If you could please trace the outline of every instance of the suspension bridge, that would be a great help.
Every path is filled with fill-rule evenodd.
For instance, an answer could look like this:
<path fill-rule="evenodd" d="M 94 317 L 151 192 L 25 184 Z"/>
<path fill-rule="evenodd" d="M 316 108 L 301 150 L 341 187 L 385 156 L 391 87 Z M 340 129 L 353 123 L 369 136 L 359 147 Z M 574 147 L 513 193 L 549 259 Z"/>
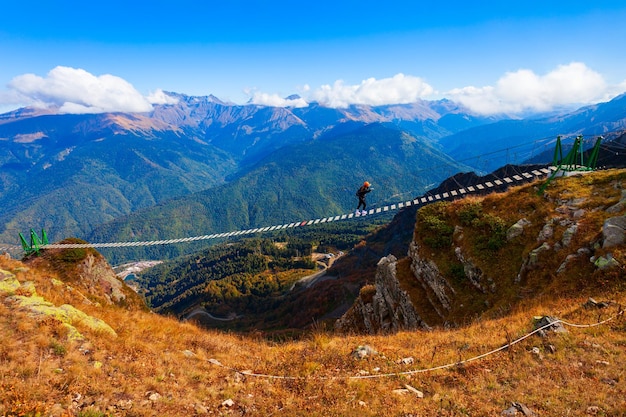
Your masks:
<path fill-rule="evenodd" d="M 320 218 L 292 222 L 284 224 L 238 230 L 234 231 L 172 239 L 140 241 L 87 243 L 49 243 L 44 230 L 41 239 L 31 228 L 30 245 L 22 235 L 20 235 L 24 251 L 28 254 L 44 249 L 104 248 L 116 248 L 161 245 L 165 245 L 234 237 L 253 234 L 277 231 L 281 230 L 315 225 L 339 221 L 356 219 L 396 211 L 411 206 L 421 206 L 439 201 L 451 200 L 463 197 L 467 195 L 484 193 L 500 188 L 547 177 L 556 171 L 556 167 L 546 167 L 528 172 L 523 171 L 517 174 L 490 181 L 431 195 L 427 194 L 412 200 L 403 201 L 368 210 L 363 214 L 350 213 Z"/>
<path fill-rule="evenodd" d="M 439 201 L 451 200 L 474 194 L 483 194 L 526 182 L 547 178 L 546 182 L 541 186 L 540 193 L 544 190 L 548 183 L 560 173 L 575 171 L 592 171 L 596 165 L 602 137 L 597 137 L 595 144 L 587 160 L 583 157 L 583 138 L 580 134 L 575 140 L 569 152 L 564 157 L 561 142 L 561 136 L 557 137 L 553 160 L 552 164 L 542 168 L 524 171 L 524 165 L 520 165 L 517 173 L 500 178 L 493 178 L 480 183 L 469 186 L 463 186 L 459 184 L 458 188 L 436 194 L 428 193 L 416 198 L 398 202 L 367 210 L 366 214 L 349 213 L 320 218 L 296 221 L 289 223 L 195 236 L 158 240 L 115 242 L 71 243 L 49 243 L 44 229 L 40 238 L 34 230 L 30 230 L 30 244 L 20 232 L 21 248 L 26 254 L 35 253 L 42 249 L 105 248 L 118 248 L 176 244 L 215 239 L 219 239 L 271 232 L 339 221 L 351 220 L 367 216 L 371 217 L 379 214 L 392 212 L 411 206 L 421 206 Z M 20 247 L 15 245 L 2 245 L 0 251 L 16 252 Z M 493 173 L 488 176 L 495 177 Z"/>

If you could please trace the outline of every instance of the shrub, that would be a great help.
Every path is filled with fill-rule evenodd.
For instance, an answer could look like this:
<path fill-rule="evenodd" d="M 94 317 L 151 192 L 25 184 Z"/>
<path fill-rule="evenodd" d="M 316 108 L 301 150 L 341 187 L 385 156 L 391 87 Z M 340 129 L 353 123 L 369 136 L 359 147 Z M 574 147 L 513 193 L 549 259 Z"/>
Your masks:
<path fill-rule="evenodd" d="M 474 220 L 480 217 L 482 213 L 482 203 L 479 201 L 470 201 L 459 209 L 457 213 L 460 221 L 463 226 L 470 226 Z"/>
<path fill-rule="evenodd" d="M 449 247 L 452 242 L 452 236 L 455 228 L 447 222 L 446 209 L 450 203 L 444 202 L 439 202 L 424 207 L 418 211 L 417 221 L 418 231 L 423 237 L 423 242 L 430 247 L 434 249 Z"/>
<path fill-rule="evenodd" d="M 507 226 L 505 221 L 500 217 L 489 214 L 486 214 L 481 217 L 476 219 L 472 223 L 472 225 L 481 231 L 477 239 L 477 245 L 479 249 L 496 250 L 500 249 L 506 242 L 506 238 Z"/>
<path fill-rule="evenodd" d="M 74 263 L 82 260 L 86 258 L 87 254 L 87 250 L 84 248 L 73 248 L 71 249 L 66 249 L 58 256 L 59 260 L 68 263 Z"/>
<path fill-rule="evenodd" d="M 55 355 L 60 356 L 65 356 L 67 352 L 67 349 L 63 345 L 58 342 L 53 340 L 50 344 L 50 347 Z"/>
<path fill-rule="evenodd" d="M 466 277 L 464 266 L 460 263 L 452 263 L 454 264 L 450 265 L 449 274 L 451 278 L 459 282 L 463 281 Z"/>
<path fill-rule="evenodd" d="M 368 304 L 371 303 L 376 292 L 376 287 L 373 285 L 370 284 L 363 286 L 360 291 L 359 295 L 364 304 Z"/>

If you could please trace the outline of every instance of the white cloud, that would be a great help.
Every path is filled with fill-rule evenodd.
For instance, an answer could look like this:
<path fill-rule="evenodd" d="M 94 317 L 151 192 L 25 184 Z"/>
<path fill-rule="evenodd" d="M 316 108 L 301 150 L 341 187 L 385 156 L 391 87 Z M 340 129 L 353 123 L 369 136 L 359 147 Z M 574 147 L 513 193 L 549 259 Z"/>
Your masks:
<path fill-rule="evenodd" d="M 626 90 L 626 79 L 620 84 L 609 86 L 601 75 L 582 63 L 574 62 L 556 68 L 544 75 L 539 75 L 527 68 L 504 74 L 493 86 L 456 88 L 445 93 L 439 93 L 421 78 L 400 73 L 392 77 L 380 79 L 369 78 L 356 85 L 346 85 L 342 79 L 315 89 L 306 84 L 299 87 L 301 97 L 294 98 L 259 92 L 252 89 L 246 90 L 252 104 L 280 107 L 306 107 L 310 101 L 316 101 L 325 106 L 337 108 L 356 104 L 377 105 L 412 103 L 435 95 L 453 100 L 480 114 L 508 113 L 512 114 L 536 111 L 545 111 L 565 106 L 583 105 L 607 101 Z M 159 89 L 144 97 L 129 83 L 123 79 L 109 74 L 95 76 L 82 69 L 59 66 L 50 71 L 44 78 L 30 73 L 18 76 L 9 83 L 7 91 L 0 91 L 0 110 L 10 109 L 12 105 L 42 107 L 55 107 L 66 113 L 131 112 L 146 112 L 152 110 L 152 105 L 176 103 L 176 99 Z"/>
<path fill-rule="evenodd" d="M 13 110 L 19 107 L 23 107 L 24 103 L 23 101 L 23 97 L 14 90 L 8 90 L 4 91 L 0 91 L 0 114 Z"/>
<path fill-rule="evenodd" d="M 254 104 L 261 105 L 276 107 L 305 107 L 309 105 L 305 100 L 300 97 L 293 99 L 287 98 L 283 98 L 276 94 L 269 94 L 265 93 L 255 92 L 252 96 L 250 102 Z"/>
<path fill-rule="evenodd" d="M 608 101 L 613 98 L 619 95 L 624 94 L 626 93 L 626 79 L 620 83 L 615 86 L 608 89 L 603 100 L 601 101 Z"/>
<path fill-rule="evenodd" d="M 310 95 L 312 99 L 330 107 L 346 107 L 352 104 L 375 105 L 398 104 L 415 102 L 422 98 L 430 95 L 434 93 L 433 88 L 419 77 L 409 76 L 400 73 L 390 78 L 386 78 L 378 80 L 374 78 L 370 78 L 363 81 L 358 85 L 345 85 L 342 80 L 338 80 L 332 85 L 324 85 Z"/>
<path fill-rule="evenodd" d="M 554 70 L 542 76 L 535 74 L 532 70 L 524 69 L 507 73 L 498 80 L 495 86 L 477 87 L 471 86 L 452 90 L 444 94 L 452 100 L 462 103 L 470 109 L 480 114 L 509 113 L 519 113 L 527 111 L 547 111 L 562 106 L 588 104 L 603 101 L 616 94 L 608 91 L 618 89 L 608 87 L 603 77 L 598 73 L 590 69 L 583 63 L 574 62 L 567 65 L 561 65 Z"/>
<path fill-rule="evenodd" d="M 146 98 L 151 104 L 176 104 L 178 101 L 178 99 L 167 94 L 161 89 L 157 89 L 156 91 L 148 95 Z"/>
<path fill-rule="evenodd" d="M 61 66 L 57 66 L 48 73 L 45 78 L 32 74 L 26 74 L 15 77 L 8 86 L 18 103 L 40 107 L 58 106 L 60 112 L 69 113 L 95 113 L 120 111 L 125 112 L 146 112 L 152 110 L 152 104 L 144 97 L 129 83 L 123 79 L 109 74 L 95 76 L 84 70 Z"/>

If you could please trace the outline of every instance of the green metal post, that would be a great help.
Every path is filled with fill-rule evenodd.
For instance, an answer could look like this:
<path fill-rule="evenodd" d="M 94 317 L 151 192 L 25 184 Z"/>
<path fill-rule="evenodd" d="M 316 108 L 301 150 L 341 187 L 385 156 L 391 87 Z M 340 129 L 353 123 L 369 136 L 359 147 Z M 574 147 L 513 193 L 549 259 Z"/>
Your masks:
<path fill-rule="evenodd" d="M 557 138 L 554 154 L 553 159 L 553 166 L 558 166 L 560 162 L 562 159 L 562 150 L 561 141 L 561 137 L 560 134 Z"/>
<path fill-rule="evenodd" d="M 19 236 L 24 252 L 29 255 L 33 253 L 38 253 L 42 245 L 46 245 L 49 243 L 47 235 L 44 229 L 42 229 L 42 239 L 40 239 L 32 228 L 30 230 L 30 246 L 24 236 L 20 231 Z"/>
<path fill-rule="evenodd" d="M 33 229 L 30 230 L 31 245 L 31 249 L 33 252 L 38 253 L 40 249 L 41 242 L 39 238 Z"/>
<path fill-rule="evenodd" d="M 584 146 L 583 137 L 581 136 L 579 136 L 579 151 L 578 151 L 580 155 L 580 166 L 584 167 L 586 166 L 584 162 L 584 153 L 583 144 Z"/>
<path fill-rule="evenodd" d="M 602 138 L 600 135 L 597 139 L 593 149 L 590 155 L 588 160 L 587 167 L 593 171 L 596 167 L 598 157 Z"/>
<path fill-rule="evenodd" d="M 22 246 L 25 253 L 28 254 L 32 253 L 32 245 L 29 245 L 22 233 L 20 231 L 19 235 Z"/>

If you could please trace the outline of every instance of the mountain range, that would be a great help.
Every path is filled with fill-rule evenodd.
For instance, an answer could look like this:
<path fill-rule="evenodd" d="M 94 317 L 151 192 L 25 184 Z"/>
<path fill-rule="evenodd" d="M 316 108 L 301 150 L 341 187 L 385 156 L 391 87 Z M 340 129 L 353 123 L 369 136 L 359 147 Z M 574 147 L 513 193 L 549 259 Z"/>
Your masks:
<path fill-rule="evenodd" d="M 440 140 L 440 145 L 449 155 L 458 160 L 476 156 L 481 157 L 481 161 L 474 164 L 475 168 L 490 172 L 502 166 L 512 156 L 520 160 L 530 159 L 542 151 L 548 151 L 551 158 L 554 147 L 554 141 L 558 135 L 571 136 L 583 135 L 592 143 L 597 137 L 613 132 L 623 132 L 626 128 L 626 94 L 622 94 L 609 102 L 588 106 L 566 114 L 530 118 L 522 120 L 502 120 L 457 132 Z M 500 154 L 486 156 L 482 155 L 487 150 L 501 150 Z M 507 146 L 503 147 L 504 142 Z"/>
<path fill-rule="evenodd" d="M 597 135 L 621 129 L 626 125 L 626 95 L 564 115 L 515 120 L 505 116 L 481 117 L 448 100 L 422 101 L 406 105 L 362 106 L 334 109 L 314 103 L 304 109 L 230 104 L 213 96 L 195 97 L 168 92 L 175 104 L 156 105 L 151 113 L 59 114 L 52 110 L 21 109 L 0 116 L 0 242 L 17 244 L 17 233 L 44 228 L 53 241 L 73 235 L 90 241 L 170 238 L 253 227 L 338 214 L 354 209 L 354 190 L 366 179 L 375 185 L 369 204 L 380 204 L 416 197 L 457 172 L 488 172 L 517 158 L 527 159 L 545 148 L 516 155 L 502 151 L 558 135 Z"/>

